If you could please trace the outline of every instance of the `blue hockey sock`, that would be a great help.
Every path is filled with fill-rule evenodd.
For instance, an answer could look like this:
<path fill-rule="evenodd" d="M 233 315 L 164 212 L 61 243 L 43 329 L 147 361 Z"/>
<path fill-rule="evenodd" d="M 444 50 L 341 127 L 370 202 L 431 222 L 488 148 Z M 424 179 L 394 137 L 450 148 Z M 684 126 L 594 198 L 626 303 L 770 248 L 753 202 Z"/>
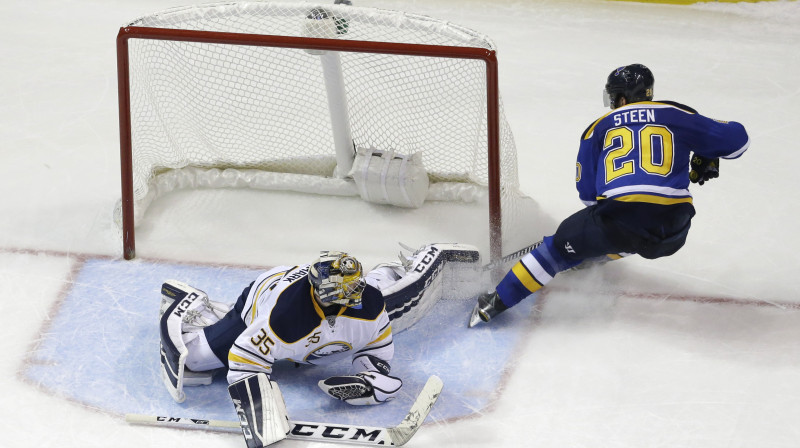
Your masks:
<path fill-rule="evenodd" d="M 516 263 L 497 286 L 496 290 L 502 302 L 509 307 L 513 306 L 532 294 L 537 292 L 554 277 L 557 273 L 575 266 L 580 262 L 566 260 L 553 248 L 553 236 L 543 238 L 543 243 Z"/>

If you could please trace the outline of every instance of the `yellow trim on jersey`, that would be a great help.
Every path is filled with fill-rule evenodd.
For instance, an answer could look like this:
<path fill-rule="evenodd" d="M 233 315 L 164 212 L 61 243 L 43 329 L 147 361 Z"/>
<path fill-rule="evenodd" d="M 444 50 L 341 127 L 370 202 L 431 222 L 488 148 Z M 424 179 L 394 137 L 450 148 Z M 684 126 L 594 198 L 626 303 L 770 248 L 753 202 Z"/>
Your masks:
<path fill-rule="evenodd" d="M 378 338 L 368 343 L 367 345 L 371 345 L 373 344 L 381 341 L 392 335 L 392 330 L 391 325 L 387 327 L 387 328 Z"/>
<path fill-rule="evenodd" d="M 537 281 L 524 266 L 521 262 L 517 262 L 512 268 L 512 271 L 515 275 L 526 288 L 532 293 L 537 291 L 542 288 L 542 284 Z"/>
<path fill-rule="evenodd" d="M 253 296 L 253 302 L 251 305 L 251 316 L 250 323 L 252 324 L 255 320 L 256 316 L 257 304 L 258 299 L 263 291 L 264 288 L 273 283 L 271 281 L 274 277 L 283 275 L 288 271 L 283 271 L 274 274 L 263 281 L 256 292 Z"/>
<path fill-rule="evenodd" d="M 611 260 L 617 260 L 622 258 L 624 257 L 618 254 L 607 254 L 606 256 Z"/>
<path fill-rule="evenodd" d="M 624 195 L 607 198 L 612 200 L 624 202 L 642 202 L 663 205 L 672 205 L 682 203 L 692 203 L 692 197 L 686 197 L 679 198 L 673 197 L 667 197 L 644 194 L 633 194 L 629 195 Z M 605 199 L 602 197 L 598 197 L 598 199 Z"/>
<path fill-rule="evenodd" d="M 229 362 L 234 362 L 247 364 L 254 365 L 260 367 L 264 369 L 270 370 L 273 368 L 270 366 L 266 366 L 262 364 L 243 357 L 229 352 L 228 358 Z"/>
<path fill-rule="evenodd" d="M 592 135 L 593 135 L 594 129 L 600 121 L 607 117 L 609 115 L 615 112 L 616 111 L 612 110 L 599 118 L 587 129 L 583 136 L 583 139 L 586 140 Z"/>

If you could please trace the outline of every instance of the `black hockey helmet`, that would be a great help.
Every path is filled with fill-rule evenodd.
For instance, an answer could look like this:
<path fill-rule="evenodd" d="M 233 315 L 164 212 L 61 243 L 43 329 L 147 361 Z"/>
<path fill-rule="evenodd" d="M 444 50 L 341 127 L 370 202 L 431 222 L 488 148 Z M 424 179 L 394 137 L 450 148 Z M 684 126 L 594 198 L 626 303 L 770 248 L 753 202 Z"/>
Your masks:
<path fill-rule="evenodd" d="M 617 68 L 608 76 L 604 91 L 604 106 L 607 107 L 615 108 L 619 97 L 625 96 L 627 103 L 652 100 L 653 96 L 654 77 L 651 71 L 645 66 L 641 64 L 633 64 Z"/>

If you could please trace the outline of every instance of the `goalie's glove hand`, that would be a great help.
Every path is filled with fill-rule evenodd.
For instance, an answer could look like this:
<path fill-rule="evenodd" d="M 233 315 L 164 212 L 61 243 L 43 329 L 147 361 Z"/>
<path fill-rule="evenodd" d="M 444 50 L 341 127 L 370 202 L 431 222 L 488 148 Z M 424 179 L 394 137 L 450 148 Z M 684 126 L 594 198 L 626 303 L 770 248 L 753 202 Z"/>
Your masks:
<path fill-rule="evenodd" d="M 711 179 L 719 177 L 719 158 L 708 159 L 695 154 L 691 160 L 691 170 L 689 174 L 690 181 L 702 185 Z"/>
<path fill-rule="evenodd" d="M 366 371 L 347 376 L 335 376 L 319 381 L 318 385 L 323 391 L 332 397 L 346 402 L 352 405 L 371 405 L 383 403 L 394 398 L 402 386 L 402 381 L 398 378 L 373 371 Z"/>

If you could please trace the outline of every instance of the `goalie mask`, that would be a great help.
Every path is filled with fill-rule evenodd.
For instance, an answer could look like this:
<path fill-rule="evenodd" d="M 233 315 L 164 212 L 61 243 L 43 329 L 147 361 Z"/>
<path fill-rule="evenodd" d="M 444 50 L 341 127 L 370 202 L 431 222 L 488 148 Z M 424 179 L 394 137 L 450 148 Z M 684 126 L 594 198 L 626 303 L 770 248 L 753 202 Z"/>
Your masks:
<path fill-rule="evenodd" d="M 336 251 L 321 251 L 319 259 L 312 264 L 309 273 L 309 279 L 319 300 L 323 304 L 329 304 L 333 303 L 358 309 L 361 307 L 362 294 L 366 284 L 363 278 L 361 263 L 355 258 L 345 253 Z"/>

